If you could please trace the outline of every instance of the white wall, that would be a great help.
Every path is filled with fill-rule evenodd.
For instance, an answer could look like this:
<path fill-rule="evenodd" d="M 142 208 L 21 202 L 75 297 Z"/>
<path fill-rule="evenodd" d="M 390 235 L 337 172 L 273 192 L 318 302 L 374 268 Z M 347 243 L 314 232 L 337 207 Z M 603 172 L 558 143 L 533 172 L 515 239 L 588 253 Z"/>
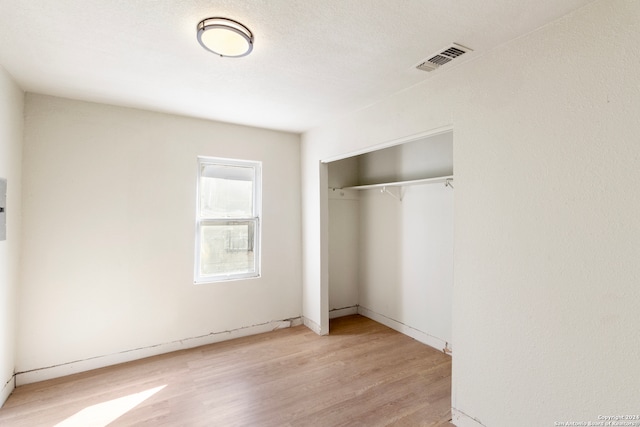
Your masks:
<path fill-rule="evenodd" d="M 358 185 L 358 157 L 352 157 L 327 164 L 329 192 L 328 210 L 329 216 L 328 226 L 329 230 L 329 267 L 329 309 L 331 318 L 357 313 L 359 278 L 358 274 L 359 256 L 359 195 L 357 191 L 351 190 L 338 190 L 346 186 Z"/>
<path fill-rule="evenodd" d="M 154 346 L 156 352 L 174 350 L 182 345 L 203 343 L 196 337 L 223 339 L 234 335 L 227 332 L 262 324 L 297 317 L 301 315 L 300 152 L 298 135 L 130 109 L 27 94 L 25 112 L 24 181 L 24 241 L 17 366 L 18 381 L 29 382 L 71 371 L 92 368 L 96 364 L 66 364 L 93 358 L 101 365 L 122 361 L 121 353 Z M 195 189 L 198 155 L 263 161 L 262 278 L 200 285 L 193 285 Z M 150 354 L 134 353 L 124 358 Z"/>
<path fill-rule="evenodd" d="M 301 163 L 303 170 L 301 175 L 302 197 L 302 223 L 306 225 L 302 229 L 303 252 L 302 274 L 302 311 L 305 325 L 317 333 L 323 335 L 329 334 L 329 237 L 329 212 L 328 203 L 320 203 L 328 198 L 328 165 L 320 162 L 324 151 L 322 145 L 302 144 Z"/>
<path fill-rule="evenodd" d="M 356 313 L 359 300 L 358 294 L 359 276 L 359 232 L 360 214 L 359 197 L 356 191 L 346 191 L 337 190 L 329 192 L 329 309 L 333 317 Z"/>
<path fill-rule="evenodd" d="M 16 348 L 16 310 L 19 267 L 21 216 L 21 171 L 24 94 L 14 82 L 9 74 L 0 65 L 0 178 L 7 179 L 6 240 L 0 241 L 0 407 L 14 388 L 13 376 L 14 372 Z"/>
<path fill-rule="evenodd" d="M 640 199 L 634 196 L 640 192 L 640 72 L 640 2 L 625 0 L 601 0 L 465 64 L 439 71 L 423 83 L 343 119 L 313 130 L 303 136 L 305 270 L 319 275 L 304 275 L 305 315 L 322 325 L 322 300 L 327 272 L 321 258 L 326 235 L 319 160 L 449 125 L 454 127 L 455 189 L 453 333 L 453 390 L 454 422 L 460 426 L 553 425 L 555 421 L 597 421 L 598 415 L 637 413 L 640 390 L 640 331 L 636 309 L 640 299 L 638 251 L 640 244 Z"/>
<path fill-rule="evenodd" d="M 405 181 L 453 175 L 453 132 L 444 132 L 439 134 L 363 154 L 359 156 L 358 175 L 358 184 L 363 185 L 399 181 Z"/>
<path fill-rule="evenodd" d="M 359 244 L 360 264 L 359 303 L 364 314 L 411 335 L 415 338 L 438 349 L 451 348 L 453 274 L 453 191 L 442 184 L 424 184 L 404 187 L 402 202 L 376 189 L 361 191 L 360 202 L 360 237 Z"/>

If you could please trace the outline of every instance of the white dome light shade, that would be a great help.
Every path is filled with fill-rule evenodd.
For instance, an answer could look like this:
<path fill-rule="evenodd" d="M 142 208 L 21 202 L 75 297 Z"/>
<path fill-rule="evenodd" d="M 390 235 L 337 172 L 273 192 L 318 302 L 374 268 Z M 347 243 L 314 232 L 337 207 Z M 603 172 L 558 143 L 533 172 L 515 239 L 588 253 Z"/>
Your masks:
<path fill-rule="evenodd" d="M 253 50 L 253 35 L 249 29 L 240 23 L 236 21 L 226 18 L 216 17 L 205 19 L 198 24 L 197 29 L 197 37 L 200 44 L 206 49 L 222 57 L 240 57 L 248 55 Z"/>

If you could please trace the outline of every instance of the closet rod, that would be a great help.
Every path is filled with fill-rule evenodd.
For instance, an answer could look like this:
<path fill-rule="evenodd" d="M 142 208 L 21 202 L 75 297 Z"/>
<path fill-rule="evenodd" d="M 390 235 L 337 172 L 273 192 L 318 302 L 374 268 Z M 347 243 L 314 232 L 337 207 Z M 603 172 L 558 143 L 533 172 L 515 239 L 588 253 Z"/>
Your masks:
<path fill-rule="evenodd" d="M 425 184 L 445 183 L 445 185 L 453 188 L 452 182 L 453 180 L 453 175 L 449 175 L 451 176 L 446 176 L 414 180 L 393 182 L 384 183 L 367 185 L 351 186 L 340 188 L 346 190 L 362 190 L 380 188 L 384 189 L 386 187 L 399 187 L 412 185 Z"/>

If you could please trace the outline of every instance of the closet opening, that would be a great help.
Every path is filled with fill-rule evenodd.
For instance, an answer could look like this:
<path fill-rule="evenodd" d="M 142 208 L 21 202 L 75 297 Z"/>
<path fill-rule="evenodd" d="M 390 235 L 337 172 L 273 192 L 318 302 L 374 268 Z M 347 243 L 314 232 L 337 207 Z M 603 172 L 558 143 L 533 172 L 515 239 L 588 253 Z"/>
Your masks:
<path fill-rule="evenodd" d="M 330 319 L 353 314 L 363 315 L 448 354 L 454 349 L 451 340 L 453 274 L 453 212 L 454 207 L 453 132 L 449 131 L 422 137 L 403 143 L 333 161 L 327 163 L 328 193 L 328 306 Z"/>

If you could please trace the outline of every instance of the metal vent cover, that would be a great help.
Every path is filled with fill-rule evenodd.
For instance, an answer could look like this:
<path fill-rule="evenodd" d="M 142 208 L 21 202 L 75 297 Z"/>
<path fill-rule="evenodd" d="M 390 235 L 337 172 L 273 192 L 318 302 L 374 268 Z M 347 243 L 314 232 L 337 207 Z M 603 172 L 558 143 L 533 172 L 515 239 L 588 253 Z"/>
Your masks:
<path fill-rule="evenodd" d="M 417 69 L 429 72 L 433 71 L 441 66 L 446 64 L 468 52 L 472 51 L 474 50 L 456 43 L 452 43 L 451 45 L 442 49 L 437 53 L 432 55 L 428 58 L 416 66 Z"/>

